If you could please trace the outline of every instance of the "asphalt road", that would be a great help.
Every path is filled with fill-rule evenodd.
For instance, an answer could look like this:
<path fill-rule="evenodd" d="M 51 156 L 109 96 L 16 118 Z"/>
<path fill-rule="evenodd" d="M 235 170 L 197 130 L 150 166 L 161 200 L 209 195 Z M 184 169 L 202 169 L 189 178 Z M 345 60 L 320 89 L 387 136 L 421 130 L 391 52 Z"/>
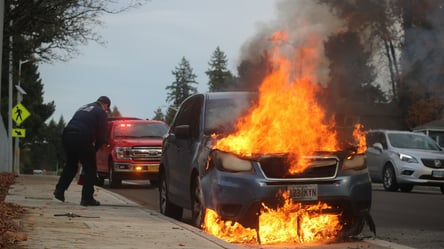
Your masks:
<path fill-rule="evenodd" d="M 444 195 L 440 192 L 439 188 L 427 187 L 415 187 L 411 193 L 391 192 L 385 192 L 380 184 L 374 184 L 373 189 L 372 216 L 376 224 L 377 236 L 369 240 L 370 244 L 359 242 L 354 242 L 340 245 L 340 247 L 351 248 L 404 248 L 426 248 L 435 249 L 444 248 Z M 149 209 L 159 211 L 159 197 L 157 187 L 151 186 L 148 181 L 130 181 L 124 183 L 122 188 L 110 190 L 136 202 Z M 361 235 L 365 238 L 373 236 L 366 227 Z M 188 223 L 190 218 L 190 212 L 185 210 L 183 221 Z M 330 248 L 336 248 L 333 244 Z"/>

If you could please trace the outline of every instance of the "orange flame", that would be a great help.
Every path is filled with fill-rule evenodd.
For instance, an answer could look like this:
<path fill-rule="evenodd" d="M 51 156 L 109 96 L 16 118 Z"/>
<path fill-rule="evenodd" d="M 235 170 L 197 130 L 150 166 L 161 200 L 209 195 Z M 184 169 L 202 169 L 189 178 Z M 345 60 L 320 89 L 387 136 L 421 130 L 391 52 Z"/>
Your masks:
<path fill-rule="evenodd" d="M 299 203 L 292 202 L 287 191 L 282 194 L 287 199 L 282 207 L 276 209 L 272 209 L 263 204 L 263 208 L 259 217 L 259 227 L 258 231 L 250 228 L 244 228 L 241 224 L 234 222 L 221 220 L 213 210 L 207 209 L 204 221 L 204 230 L 210 234 L 229 242 L 248 243 L 260 242 L 262 244 L 291 243 L 316 243 L 330 241 L 334 240 L 337 236 L 342 227 L 339 220 L 340 215 L 324 213 L 322 211 L 330 208 L 327 204 L 321 203 L 305 207 Z"/>
<path fill-rule="evenodd" d="M 289 153 L 290 157 L 290 173 L 301 172 L 309 165 L 300 158 L 304 155 L 311 155 L 318 151 L 336 151 L 341 150 L 337 137 L 335 122 L 327 116 L 324 110 L 318 103 L 316 98 L 321 88 L 319 81 L 316 76 L 316 65 L 319 60 L 318 49 L 321 40 L 310 36 L 301 47 L 297 48 L 288 42 L 288 34 L 283 31 L 278 31 L 272 35 L 270 40 L 277 46 L 270 50 L 272 70 L 264 79 L 259 88 L 258 103 L 252 107 L 247 115 L 238 120 L 236 132 L 217 141 L 213 148 L 245 156 L 257 154 Z M 297 242 L 301 243 L 326 241 L 334 239 L 342 228 L 340 221 L 341 215 L 324 213 L 323 210 L 331 208 L 326 203 L 320 203 L 316 205 L 304 206 L 300 203 L 293 203 L 285 192 L 285 205 L 275 210 L 271 209 L 264 205 L 259 217 L 259 224 L 258 231 L 242 227 L 242 225 L 228 221 L 222 221 L 215 211 L 207 210 L 204 222 L 204 230 L 218 237 L 231 242 L 246 243 L 253 241 L 259 241 L 264 244 L 287 242 Z M 358 153 L 362 153 L 365 148 L 365 134 L 362 130 L 362 126 L 357 124 L 353 133 L 358 144 Z M 288 51 L 288 46 L 292 47 L 292 55 L 284 55 L 283 51 Z"/>
<path fill-rule="evenodd" d="M 278 48 L 273 51 L 273 58 L 274 70 L 265 78 L 260 87 L 258 103 L 247 116 L 239 120 L 237 124 L 237 132 L 216 142 L 215 148 L 225 151 L 230 151 L 242 155 L 249 155 L 259 153 L 289 153 L 295 155 L 310 155 L 319 150 L 330 151 L 337 150 L 338 145 L 334 128 L 335 123 L 331 120 L 327 120 L 323 108 L 317 103 L 316 93 L 320 90 L 320 86 L 311 80 L 314 68 L 309 65 L 303 66 L 307 73 L 291 80 L 293 68 L 290 59 L 280 55 Z M 291 170 L 295 172 L 303 170 L 305 165 L 294 160 Z M 312 50 L 309 56 L 316 56 Z"/>
<path fill-rule="evenodd" d="M 367 147 L 366 144 L 366 136 L 367 132 L 363 130 L 364 128 L 364 126 L 358 123 L 357 125 L 356 123 L 353 132 L 353 136 L 357 142 L 357 153 L 364 153 Z"/>

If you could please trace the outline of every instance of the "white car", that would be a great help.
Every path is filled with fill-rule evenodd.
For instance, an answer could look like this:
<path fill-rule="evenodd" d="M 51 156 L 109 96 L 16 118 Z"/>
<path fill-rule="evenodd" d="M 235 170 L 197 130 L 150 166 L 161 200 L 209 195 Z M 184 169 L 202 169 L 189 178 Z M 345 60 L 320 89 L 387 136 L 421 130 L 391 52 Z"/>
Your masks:
<path fill-rule="evenodd" d="M 367 146 L 366 155 L 368 171 L 373 182 L 382 182 L 385 190 L 390 191 L 396 191 L 399 189 L 403 192 L 410 192 L 415 185 L 439 186 L 444 195 L 444 153 L 441 147 L 432 139 L 424 134 L 407 131 L 387 130 L 370 130 L 367 135 Z"/>

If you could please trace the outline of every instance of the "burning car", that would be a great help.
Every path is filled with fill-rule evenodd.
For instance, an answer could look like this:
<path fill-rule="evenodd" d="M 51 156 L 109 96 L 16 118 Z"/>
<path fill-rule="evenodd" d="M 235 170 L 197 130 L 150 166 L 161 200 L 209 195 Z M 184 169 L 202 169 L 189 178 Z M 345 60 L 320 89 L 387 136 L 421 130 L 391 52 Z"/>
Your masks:
<path fill-rule="evenodd" d="M 216 215 L 213 221 L 229 221 L 233 224 L 239 224 L 247 230 L 252 229 L 254 239 L 260 242 L 276 241 L 266 236 L 265 227 L 268 223 L 262 218 L 266 215 L 285 208 L 284 212 L 290 213 L 300 209 L 307 210 L 312 221 L 318 216 L 333 217 L 336 223 L 328 219 L 314 236 L 318 236 L 329 225 L 333 225 L 334 236 L 354 236 L 361 232 L 366 220 L 371 222 L 370 211 L 372 198 L 370 181 L 365 161 L 365 155 L 354 150 L 335 150 L 328 146 L 307 150 L 316 141 L 321 144 L 333 143 L 331 138 L 323 134 L 323 126 L 311 124 L 321 137 L 311 139 L 308 135 L 302 139 L 288 134 L 273 134 L 274 126 L 283 125 L 289 128 L 280 128 L 276 131 L 295 131 L 308 124 L 279 122 L 279 112 L 271 113 L 275 120 L 260 119 L 262 123 L 253 125 L 248 129 L 241 129 L 261 115 L 254 110 L 265 109 L 260 103 L 264 101 L 257 93 L 245 92 L 222 92 L 218 93 L 201 93 L 188 97 L 181 105 L 163 142 L 162 155 L 159 174 L 160 210 L 162 214 L 177 219 L 182 217 L 183 209 L 191 209 L 193 224 L 213 234 L 211 226 L 232 226 L 224 222 L 217 224 L 211 223 L 210 214 Z M 276 229 L 287 231 L 294 228 L 297 239 L 303 241 L 302 217 L 301 213 L 285 227 Z M 302 149 L 286 146 L 303 145 Z M 278 139 L 266 143 L 272 137 Z M 277 223 L 274 217 L 270 223 Z M 309 118 L 316 119 L 315 114 Z M 307 127 L 300 130 L 306 132 Z"/>

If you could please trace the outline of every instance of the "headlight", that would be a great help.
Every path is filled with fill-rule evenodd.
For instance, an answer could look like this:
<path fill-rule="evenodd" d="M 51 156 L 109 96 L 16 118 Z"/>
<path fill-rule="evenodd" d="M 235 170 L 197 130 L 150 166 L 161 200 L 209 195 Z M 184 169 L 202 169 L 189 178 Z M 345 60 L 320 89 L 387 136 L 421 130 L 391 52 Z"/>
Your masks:
<path fill-rule="evenodd" d="M 250 171 L 252 170 L 252 165 L 251 161 L 241 159 L 235 155 L 230 153 L 227 153 L 219 151 L 215 151 L 213 154 L 213 160 L 217 168 L 221 170 L 224 170 L 233 172 Z"/>
<path fill-rule="evenodd" d="M 116 147 L 115 150 L 117 159 L 123 160 L 127 160 L 131 159 L 131 147 Z"/>
<path fill-rule="evenodd" d="M 399 153 L 399 157 L 401 161 L 411 163 L 418 163 L 418 161 L 413 157 L 409 155 L 401 153 Z"/>
<path fill-rule="evenodd" d="M 358 155 L 350 155 L 346 158 L 344 159 L 343 164 L 342 166 L 343 170 L 351 169 L 358 170 L 365 169 L 366 167 L 366 159 L 365 155 L 361 154 L 356 154 Z"/>

